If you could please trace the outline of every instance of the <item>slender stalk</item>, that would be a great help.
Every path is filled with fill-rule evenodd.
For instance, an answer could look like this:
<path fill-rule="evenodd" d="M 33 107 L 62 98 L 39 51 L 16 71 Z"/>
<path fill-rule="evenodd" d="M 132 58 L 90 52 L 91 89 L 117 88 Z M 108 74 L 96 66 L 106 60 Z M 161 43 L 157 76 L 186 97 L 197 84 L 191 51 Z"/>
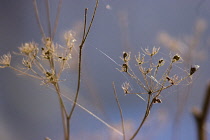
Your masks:
<path fill-rule="evenodd" d="M 79 67 L 78 71 L 78 75 L 77 88 L 75 97 L 74 102 L 72 108 L 68 117 L 68 120 L 71 120 L 72 115 L 76 106 L 77 101 L 78 99 L 80 87 L 81 80 L 81 76 L 82 62 L 82 48 L 80 45 L 79 52 L 79 56 L 78 67 Z M 69 130 L 70 132 L 70 127 Z"/>
<path fill-rule="evenodd" d="M 63 99 L 62 99 L 60 90 L 59 85 L 58 83 L 54 83 L 54 86 L 56 90 L 59 100 L 60 107 L 61 111 L 62 121 L 63 125 L 64 133 L 65 140 L 69 140 L 69 133 L 67 128 L 68 122 L 68 118 L 67 120 L 68 116 L 65 106 L 63 102 Z"/>
<path fill-rule="evenodd" d="M 144 117 L 141 123 L 133 135 L 130 139 L 131 140 L 133 140 L 139 132 L 146 120 L 149 115 L 151 107 L 153 107 L 151 105 L 153 102 L 150 103 L 151 93 L 149 94 L 148 92 L 148 98 L 146 110 Z"/>
<path fill-rule="evenodd" d="M 118 107 L 120 114 L 121 121 L 122 129 L 123 136 L 123 140 L 125 140 L 125 131 L 124 122 L 122 110 L 118 99 L 116 90 L 114 82 L 111 84 L 113 84 L 113 88 L 116 102 L 117 102 Z"/>
<path fill-rule="evenodd" d="M 210 83 L 209 83 L 207 88 L 205 97 L 203 102 L 202 109 L 201 111 L 195 110 L 194 110 L 193 114 L 196 121 L 197 127 L 198 136 L 198 140 L 207 140 L 207 138 L 205 130 L 208 113 L 210 106 Z"/>
<path fill-rule="evenodd" d="M 50 15 L 50 9 L 49 0 L 45 0 L 46 4 L 47 16 L 48 25 L 49 37 L 51 38 L 52 37 L 51 28 Z"/>
<path fill-rule="evenodd" d="M 85 42 L 88 35 L 92 26 L 96 13 L 96 12 L 98 5 L 99 0 L 96 0 L 96 2 L 94 10 L 91 21 L 90 22 L 88 29 L 84 38 L 81 44 L 82 44 L 83 47 L 84 42 Z"/>
<path fill-rule="evenodd" d="M 22 74 L 36 79 L 43 80 L 43 78 L 32 75 L 17 69 L 11 66 L 8 67 L 12 69 L 13 69 L 13 70 L 18 72 Z"/>
<path fill-rule="evenodd" d="M 60 15 L 60 14 L 62 3 L 63 0 L 59 0 L 59 3 L 58 4 L 56 17 L 53 30 L 52 37 L 51 35 L 52 40 L 53 40 L 56 33 L 57 28 Z"/>
<path fill-rule="evenodd" d="M 40 29 L 41 33 L 44 39 L 45 38 L 46 38 L 43 28 L 41 24 L 41 21 L 40 21 L 38 9 L 36 0 L 33 0 L 33 3 L 36 16 L 36 19 Z"/>
<path fill-rule="evenodd" d="M 79 47 L 79 53 L 78 68 L 78 75 L 77 88 L 75 97 L 73 105 L 68 117 L 68 119 L 69 123 L 70 123 L 72 115 L 76 106 L 79 94 L 80 86 L 81 82 L 81 78 L 82 62 L 82 50 L 87 37 L 90 30 L 92 26 L 93 21 L 96 13 L 96 10 L 98 6 L 98 0 L 96 0 L 96 3 L 92 18 L 87 31 L 86 33 L 86 19 L 87 9 L 85 9 L 84 25 L 84 30 L 83 39 Z M 70 126 L 68 126 L 69 132 L 70 135 Z"/>

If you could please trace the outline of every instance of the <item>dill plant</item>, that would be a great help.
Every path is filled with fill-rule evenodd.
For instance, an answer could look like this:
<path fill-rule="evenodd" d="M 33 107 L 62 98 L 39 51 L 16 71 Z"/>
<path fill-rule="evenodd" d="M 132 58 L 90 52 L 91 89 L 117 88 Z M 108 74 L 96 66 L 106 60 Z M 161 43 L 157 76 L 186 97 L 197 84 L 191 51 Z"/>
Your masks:
<path fill-rule="evenodd" d="M 74 45 L 77 40 L 75 38 L 75 32 L 71 30 L 66 32 L 64 35 L 65 42 L 65 46 L 60 45 L 53 41 L 56 31 L 58 24 L 59 16 L 62 3 L 62 0 L 59 0 L 56 17 L 53 30 L 51 32 L 50 12 L 49 5 L 49 0 L 45 0 L 47 9 L 48 25 L 49 33 L 48 37 L 45 33 L 39 18 L 39 12 L 36 0 L 33 0 L 37 22 L 39 26 L 42 36 L 42 44 L 38 44 L 35 42 L 31 42 L 23 43 L 19 48 L 19 52 L 13 53 L 22 57 L 22 68 L 17 68 L 11 65 L 12 57 L 10 53 L 5 54 L 0 57 L 0 68 L 9 68 L 21 74 L 40 80 L 42 85 L 44 85 L 53 88 L 57 93 L 60 106 L 61 113 L 63 126 L 64 140 L 70 140 L 70 122 L 77 103 L 80 87 L 81 76 L 82 62 L 82 50 L 85 42 L 87 38 L 94 20 L 96 12 L 98 5 L 98 0 L 96 0 L 95 7 L 89 24 L 87 24 L 87 14 L 88 8 L 85 9 L 84 18 L 84 24 L 83 35 L 81 41 L 78 46 Z M 78 57 L 79 56 L 77 64 L 78 64 L 78 75 L 76 91 L 75 96 L 72 107 L 69 111 L 67 109 L 64 103 L 60 87 L 61 76 L 64 72 L 71 68 L 70 64 L 72 57 L 71 53 L 73 48 L 74 50 L 76 46 L 79 51 Z M 50 140 L 50 138 L 46 136 L 45 140 Z"/>
<path fill-rule="evenodd" d="M 130 138 L 130 140 L 133 140 L 137 135 L 141 129 L 143 125 L 147 119 L 154 104 L 158 103 L 162 103 L 161 97 L 161 93 L 165 90 L 172 87 L 172 86 L 176 86 L 184 82 L 186 82 L 187 85 L 191 83 L 193 74 L 198 70 L 199 66 L 197 65 L 191 66 L 188 70 L 184 70 L 184 76 L 179 77 L 179 72 L 176 70 L 172 70 L 179 64 L 183 62 L 183 61 L 182 57 L 178 54 L 170 55 L 170 60 L 167 60 L 163 58 L 159 59 L 153 56 L 158 55 L 160 48 L 153 47 L 152 50 L 146 49 L 142 49 L 142 52 L 135 56 L 135 60 L 136 62 L 135 67 L 140 75 L 137 75 L 133 68 L 130 64 L 131 58 L 132 60 L 131 53 L 129 52 L 123 52 L 121 59 L 123 62 L 120 69 L 118 69 L 119 71 L 124 73 L 129 77 L 135 81 L 139 87 L 145 91 L 143 92 L 132 92 L 132 88 L 129 81 L 128 83 L 127 81 L 122 84 L 122 88 L 125 94 L 127 95 L 131 94 L 135 94 L 141 97 L 140 95 L 143 94 L 147 95 L 146 100 L 147 103 L 143 119 L 141 121 L 137 129 Z M 115 86 L 113 84 L 114 90 L 115 95 L 116 93 Z M 120 113 L 122 117 L 122 115 L 121 108 L 119 107 Z M 121 117 L 122 124 L 123 124 L 123 118 Z M 124 126 L 122 125 L 122 128 L 124 132 Z M 183 70 L 180 66 L 179 69 Z M 117 99 L 118 105 L 119 106 L 119 102 Z M 117 98 L 116 95 L 115 98 Z M 124 138 L 125 140 L 125 135 Z"/>

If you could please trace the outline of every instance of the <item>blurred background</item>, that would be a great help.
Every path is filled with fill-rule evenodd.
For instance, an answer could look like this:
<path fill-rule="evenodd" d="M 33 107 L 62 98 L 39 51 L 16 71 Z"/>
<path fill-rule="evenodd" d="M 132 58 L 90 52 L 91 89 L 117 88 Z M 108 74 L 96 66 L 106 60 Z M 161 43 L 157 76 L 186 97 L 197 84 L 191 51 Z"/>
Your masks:
<path fill-rule="evenodd" d="M 146 140 L 150 139 L 163 140 L 197 140 L 197 134 L 196 126 L 192 111 L 194 107 L 201 108 L 205 93 L 207 84 L 210 78 L 209 73 L 210 30 L 209 26 L 210 20 L 210 1 L 206 0 L 178 0 L 174 1 L 162 0 L 155 1 L 147 0 L 100 0 L 96 16 L 90 33 L 84 47 L 83 56 L 82 84 L 79 99 L 79 104 L 92 112 L 113 127 L 121 131 L 121 127 L 119 111 L 116 104 L 113 92 L 112 83 L 114 81 L 123 112 L 125 123 L 126 138 L 129 138 L 137 128 L 144 114 L 146 106 L 146 102 L 134 95 L 124 95 L 121 85 L 127 80 L 125 76 L 115 68 L 120 68 L 116 63 L 122 64 L 121 56 L 123 51 L 131 52 L 131 59 L 133 68 L 135 68 L 135 55 L 144 48 L 152 49 L 154 45 L 161 48 L 157 58 L 169 58 L 169 52 L 178 53 L 184 58 L 183 70 L 189 69 L 193 64 L 200 65 L 200 68 L 193 78 L 192 82 L 189 86 L 182 84 L 163 92 L 161 96 L 162 103 L 154 106 L 151 111 L 150 115 L 136 139 Z M 54 140 L 59 140 L 63 139 L 62 126 L 58 100 L 55 92 L 47 87 L 41 85 L 40 81 L 21 75 L 7 68 L 0 70 L 0 138 L 3 140 L 40 140 L 48 137 Z M 32 1 L 20 0 L 0 0 L 0 55 L 10 52 L 17 52 L 22 43 L 33 41 L 41 44 L 41 34 L 36 19 Z M 55 41 L 63 46 L 64 40 L 63 35 L 65 31 L 72 30 L 78 35 L 77 40 L 79 44 L 83 24 L 84 8 L 89 8 L 88 13 L 88 21 L 90 21 L 95 2 L 94 0 L 63 0 L 59 23 L 55 37 Z M 78 140 L 97 139 L 104 140 L 118 140 L 123 139 L 121 135 L 108 127 L 85 111 L 79 107 L 76 107 L 71 126 L 71 138 Z M 62 91 L 68 97 L 73 98 L 76 90 L 77 74 L 77 68 L 74 64 L 69 71 L 66 71 L 62 78 L 67 80 L 62 82 L 61 81 Z M 37 0 L 41 21 L 44 27 L 45 32 L 48 33 L 46 7 L 44 1 Z M 58 0 L 50 0 L 51 22 L 54 23 Z M 19 56 L 13 54 L 12 59 L 12 65 L 18 67 L 22 64 Z M 208 117 L 206 133 L 210 139 L 210 118 Z M 144 91 L 131 81 L 134 91 L 139 92 Z M 65 99 L 65 102 L 70 110 L 71 102 Z M 177 74 L 183 76 L 183 71 L 179 70 Z M 145 100 L 147 96 L 142 96 Z"/>

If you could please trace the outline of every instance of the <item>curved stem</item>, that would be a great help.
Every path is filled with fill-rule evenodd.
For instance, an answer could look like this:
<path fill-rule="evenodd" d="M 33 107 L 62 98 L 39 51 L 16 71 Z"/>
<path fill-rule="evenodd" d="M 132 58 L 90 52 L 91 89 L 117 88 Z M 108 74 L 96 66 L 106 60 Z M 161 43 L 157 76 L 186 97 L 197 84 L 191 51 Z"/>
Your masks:
<path fill-rule="evenodd" d="M 84 28 L 83 38 L 81 43 L 79 47 L 79 53 L 78 68 L 78 75 L 77 88 L 75 97 L 73 105 L 68 117 L 67 118 L 68 122 L 70 123 L 71 118 L 76 106 L 79 94 L 80 86 L 81 82 L 81 78 L 82 62 L 82 49 L 86 40 L 87 37 L 92 26 L 93 21 L 96 13 L 96 10 L 98 6 L 98 0 L 96 0 L 96 2 L 94 10 L 91 21 L 88 28 L 88 29 L 86 33 L 86 19 L 87 9 L 85 9 Z M 68 124 L 67 130 L 68 129 L 70 135 L 70 127 L 69 125 L 71 124 Z"/>
<path fill-rule="evenodd" d="M 119 100 L 118 99 L 116 90 L 114 82 L 112 83 L 113 85 L 114 93 L 116 102 L 117 102 L 118 107 L 120 114 L 121 123 L 122 127 L 123 139 L 124 140 L 125 140 L 125 131 L 124 122 L 122 110 L 120 104 Z"/>
<path fill-rule="evenodd" d="M 62 120 L 63 125 L 64 133 L 65 140 L 69 140 L 69 134 L 68 127 L 67 127 L 69 123 L 68 119 L 68 115 L 66 109 L 62 98 L 61 95 L 60 89 L 58 83 L 55 83 L 54 86 L 56 90 L 59 100 L 60 108 L 61 112 Z"/>
<path fill-rule="evenodd" d="M 149 115 L 151 107 L 152 107 L 153 101 L 150 103 L 151 94 L 148 94 L 148 99 L 146 111 L 143 119 L 141 123 L 136 131 L 130 139 L 131 140 L 133 140 L 139 132 L 146 120 Z"/>

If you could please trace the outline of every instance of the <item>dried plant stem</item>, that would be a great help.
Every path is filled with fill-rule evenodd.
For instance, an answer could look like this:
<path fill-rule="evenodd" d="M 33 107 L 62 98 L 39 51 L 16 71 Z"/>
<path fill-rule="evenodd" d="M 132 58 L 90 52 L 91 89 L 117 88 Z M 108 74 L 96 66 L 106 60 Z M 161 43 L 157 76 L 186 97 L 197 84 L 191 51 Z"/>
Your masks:
<path fill-rule="evenodd" d="M 35 76 L 22 71 L 11 66 L 8 67 L 12 69 L 13 69 L 13 70 L 18 72 L 24 75 L 37 79 L 42 80 L 42 78 L 40 77 Z"/>
<path fill-rule="evenodd" d="M 50 9 L 49 0 L 45 0 L 47 13 L 48 29 L 50 38 L 52 37 L 51 27 L 50 16 Z"/>
<path fill-rule="evenodd" d="M 122 110 L 118 99 L 116 90 L 114 82 L 112 83 L 115 97 L 115 99 L 117 103 L 120 114 L 121 121 L 122 129 L 123 136 L 123 140 L 125 140 L 125 131 L 124 122 Z"/>
<path fill-rule="evenodd" d="M 36 0 L 33 0 L 33 3 L 35 11 L 37 22 L 39 26 L 41 33 L 44 39 L 45 38 L 46 38 L 43 27 L 42 26 L 40 21 L 39 14 L 37 6 L 37 4 Z"/>
<path fill-rule="evenodd" d="M 202 107 L 201 111 L 195 110 L 194 110 L 193 114 L 196 121 L 197 127 L 198 136 L 198 140 L 207 140 L 207 137 L 205 132 L 206 122 L 209 109 L 210 105 L 210 82 L 207 87 L 206 93 Z"/>
<path fill-rule="evenodd" d="M 86 21 L 87 13 L 87 7 L 85 10 L 84 25 L 84 29 L 83 38 L 81 43 L 79 47 L 79 53 L 78 68 L 78 75 L 77 88 L 75 97 L 73 105 L 68 117 L 67 117 L 68 119 L 69 124 L 70 122 L 71 118 L 73 113 L 76 106 L 77 101 L 78 99 L 80 87 L 81 82 L 81 78 L 82 62 L 82 50 L 87 37 L 92 26 L 93 21 L 96 13 L 96 10 L 98 6 L 98 0 L 96 0 L 96 4 L 94 10 L 92 18 L 87 31 L 86 33 L 86 23 L 87 19 Z M 68 127 L 67 127 L 69 131 L 70 134 L 70 127 L 68 123 Z"/>
<path fill-rule="evenodd" d="M 84 31 L 83 36 L 81 42 L 79 46 L 78 71 L 78 76 L 77 87 L 75 97 L 73 103 L 73 105 L 69 114 L 66 110 L 65 104 L 64 104 L 58 81 L 60 77 L 62 71 L 64 70 L 65 62 L 62 63 L 60 71 L 56 72 L 55 63 L 55 57 L 52 52 L 48 51 L 48 57 L 47 57 L 49 64 L 49 66 L 53 74 L 52 81 L 48 81 L 53 85 L 58 96 L 60 107 L 64 132 L 64 136 L 65 140 L 69 140 L 70 138 L 70 123 L 72 116 L 73 113 L 77 104 L 77 102 L 79 94 L 81 82 L 82 61 L 82 50 L 85 42 L 92 26 L 95 17 L 97 6 L 98 8 L 98 1 L 100 0 L 96 0 L 95 7 L 92 16 L 91 20 L 87 29 L 86 30 L 87 20 L 87 8 L 85 9 L 84 20 Z M 39 15 L 39 13 L 36 0 L 33 0 L 34 7 L 37 21 L 38 24 L 45 44 L 48 49 L 53 51 L 53 41 L 56 31 L 58 24 L 60 12 L 61 10 L 62 0 L 59 0 L 58 6 L 57 9 L 56 17 L 54 25 L 53 31 L 51 30 L 50 13 L 50 9 L 49 0 L 45 0 L 47 12 L 47 19 L 49 34 L 46 38 L 44 31 Z M 10 67 L 10 68 L 23 74 L 37 79 L 44 80 L 44 78 L 40 76 L 32 69 L 30 70 L 35 74 L 33 75 L 29 74 L 16 69 L 14 67 Z M 40 70 L 44 73 L 42 74 L 46 74 L 46 71 L 43 66 L 40 64 L 36 58 L 35 64 L 39 70 Z"/>
<path fill-rule="evenodd" d="M 62 99 L 60 90 L 59 85 L 58 83 L 55 83 L 54 86 L 58 95 L 61 112 L 62 120 L 63 125 L 64 133 L 65 140 L 69 140 L 69 133 L 67 128 L 68 122 L 68 118 L 67 120 L 68 115 L 64 104 L 63 99 Z"/>
<path fill-rule="evenodd" d="M 150 111 L 152 107 L 155 102 L 155 101 L 159 96 L 161 92 L 165 89 L 165 85 L 166 81 L 164 77 L 168 76 L 169 75 L 172 68 L 173 63 L 172 61 L 164 74 L 163 73 L 163 78 L 160 79 L 164 79 L 163 84 L 162 82 L 161 88 L 157 91 L 148 91 L 148 96 L 147 105 L 146 109 L 145 114 L 139 126 L 133 135 L 130 139 L 131 140 L 133 140 L 139 132 L 145 122 L 149 115 Z M 156 93 L 153 97 L 151 101 L 151 99 L 152 93 Z M 168 87 L 170 87 L 169 85 Z M 152 84 L 152 81 L 151 82 Z"/>
<path fill-rule="evenodd" d="M 122 135 L 123 137 L 123 135 L 120 131 L 113 127 L 109 124 L 103 120 L 98 116 L 96 115 L 92 112 L 77 102 L 76 105 L 83 110 L 96 119 L 106 126 L 120 135 Z M 68 100 L 73 103 L 74 101 L 72 99 L 61 93 L 62 96 Z M 55 91 L 55 89 L 51 87 L 47 87 L 50 89 L 54 91 Z"/>
<path fill-rule="evenodd" d="M 133 135 L 130 139 L 131 140 L 133 140 L 139 132 L 146 120 L 149 115 L 151 107 L 152 107 L 152 102 L 150 103 L 151 94 L 148 94 L 148 97 L 146 111 L 144 117 L 142 120 L 141 124 L 139 126 Z"/>
<path fill-rule="evenodd" d="M 60 14 L 62 3 L 63 0 L 59 0 L 58 6 L 57 9 L 56 19 L 55 20 L 54 27 L 52 35 L 51 39 L 52 37 L 52 41 L 53 40 L 56 32 L 59 20 Z"/>

